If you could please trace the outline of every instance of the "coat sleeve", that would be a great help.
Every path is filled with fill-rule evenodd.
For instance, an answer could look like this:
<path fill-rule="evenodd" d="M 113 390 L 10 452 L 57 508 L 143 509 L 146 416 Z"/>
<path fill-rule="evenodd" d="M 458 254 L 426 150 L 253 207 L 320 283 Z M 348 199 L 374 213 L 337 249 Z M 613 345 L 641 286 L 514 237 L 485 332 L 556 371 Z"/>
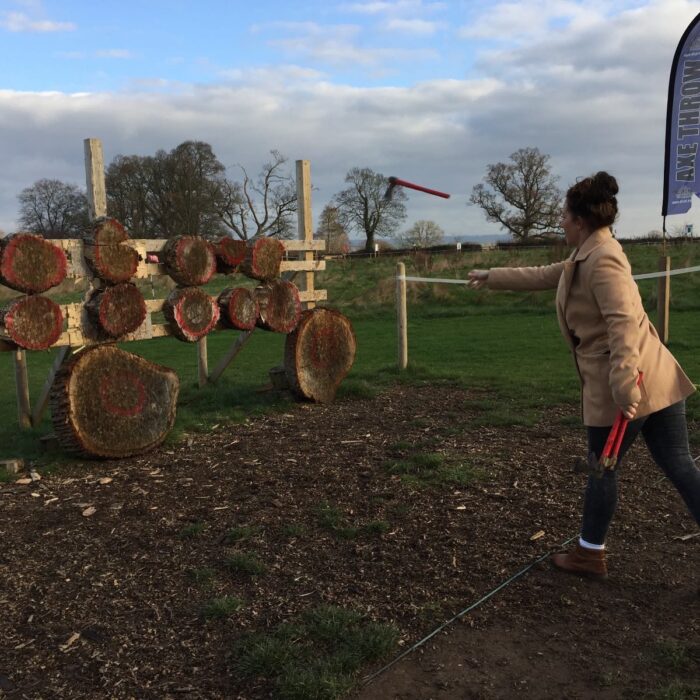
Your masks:
<path fill-rule="evenodd" d="M 641 392 L 636 383 L 640 368 L 640 354 L 639 350 L 640 328 L 636 319 L 634 299 L 635 290 L 630 268 L 626 260 L 617 256 L 603 256 L 597 260 L 591 276 L 591 289 L 607 328 L 608 342 L 610 350 L 610 363 L 609 382 L 615 403 L 622 407 L 641 401 Z"/>
<path fill-rule="evenodd" d="M 490 268 L 487 284 L 490 289 L 499 290 L 526 291 L 536 291 L 550 289 L 556 289 L 565 266 L 565 262 L 558 262 L 547 266 Z"/>

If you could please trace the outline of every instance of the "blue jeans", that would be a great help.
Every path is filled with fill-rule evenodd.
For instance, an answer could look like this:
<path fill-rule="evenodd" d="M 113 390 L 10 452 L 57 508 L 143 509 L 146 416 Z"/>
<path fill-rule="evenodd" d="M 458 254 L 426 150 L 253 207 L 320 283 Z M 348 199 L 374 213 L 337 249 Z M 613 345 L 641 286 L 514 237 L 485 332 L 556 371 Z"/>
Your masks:
<path fill-rule="evenodd" d="M 700 526 L 700 469 L 693 460 L 689 449 L 684 400 L 664 409 L 629 423 L 619 454 L 620 461 L 641 431 L 653 459 L 677 489 L 695 520 Z M 617 469 L 604 472 L 603 478 L 589 477 L 585 495 L 581 538 L 593 544 L 604 544 L 608 528 L 615 511 L 617 500 Z M 587 427 L 589 450 L 600 457 L 610 430 L 608 427 Z"/>

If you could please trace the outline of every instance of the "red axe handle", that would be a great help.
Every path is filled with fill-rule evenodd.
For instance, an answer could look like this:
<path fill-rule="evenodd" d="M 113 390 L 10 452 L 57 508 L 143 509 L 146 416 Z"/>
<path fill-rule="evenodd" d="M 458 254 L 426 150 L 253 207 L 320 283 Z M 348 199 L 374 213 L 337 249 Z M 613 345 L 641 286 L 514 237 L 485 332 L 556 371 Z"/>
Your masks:
<path fill-rule="evenodd" d="M 450 194 L 432 189 L 391 176 L 389 179 L 390 186 L 401 186 L 444 198 L 450 198 Z"/>

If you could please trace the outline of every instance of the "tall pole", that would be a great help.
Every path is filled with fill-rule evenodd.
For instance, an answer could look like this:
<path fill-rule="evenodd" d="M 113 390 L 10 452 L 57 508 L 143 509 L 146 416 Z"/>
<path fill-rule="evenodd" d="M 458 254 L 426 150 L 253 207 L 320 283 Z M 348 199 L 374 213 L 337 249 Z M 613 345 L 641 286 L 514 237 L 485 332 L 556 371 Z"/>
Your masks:
<path fill-rule="evenodd" d="M 397 328 L 398 350 L 398 367 L 401 371 L 407 368 L 408 360 L 407 315 L 406 285 L 405 274 L 405 265 L 402 261 L 397 264 L 396 279 Z"/>

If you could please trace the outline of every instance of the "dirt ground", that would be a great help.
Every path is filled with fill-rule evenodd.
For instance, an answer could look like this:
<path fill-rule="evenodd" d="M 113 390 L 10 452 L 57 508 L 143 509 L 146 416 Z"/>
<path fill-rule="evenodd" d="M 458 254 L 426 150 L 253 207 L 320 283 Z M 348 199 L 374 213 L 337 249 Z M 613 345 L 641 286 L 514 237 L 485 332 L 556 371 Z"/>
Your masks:
<path fill-rule="evenodd" d="M 345 399 L 328 406 L 297 404 L 284 412 L 191 437 L 179 445 L 130 460 L 76 463 L 56 470 L 31 484 L 0 484 L 0 698 L 272 698 L 267 680 L 241 681 L 231 669 L 230 650 L 242 633 L 270 628 L 323 602 L 354 609 L 400 628 L 400 642 L 393 655 L 365 671 L 368 676 L 450 618 L 577 532 L 583 477 L 570 473 L 571 457 L 585 452 L 582 429 L 571 426 L 575 408 L 557 407 L 539 426 L 480 426 L 475 393 L 443 385 L 392 388 L 374 399 Z M 634 446 L 623 468 L 620 505 L 609 541 L 610 580 L 593 583 L 552 570 L 546 559 L 355 693 L 356 700 L 452 698 L 700 698 L 700 537 L 679 539 L 698 531 L 674 490 L 659 474 L 641 443 Z M 411 483 L 388 471 L 386 464 L 422 453 L 440 454 L 444 464 L 470 463 L 477 477 L 469 485 Z M 267 569 L 262 576 L 236 576 L 221 567 L 225 557 L 236 551 L 254 552 Z M 203 620 L 200 610 L 208 598 L 234 594 L 246 604 L 225 620 Z M 357 537 L 339 538 L 319 521 L 319 504 L 325 503 L 358 529 Z M 208 590 L 197 584 L 191 572 L 214 571 Z M 251 528 L 240 542 L 227 541 L 227 530 L 245 526 Z M 360 525 L 379 522 L 388 527 L 363 530 Z"/>

